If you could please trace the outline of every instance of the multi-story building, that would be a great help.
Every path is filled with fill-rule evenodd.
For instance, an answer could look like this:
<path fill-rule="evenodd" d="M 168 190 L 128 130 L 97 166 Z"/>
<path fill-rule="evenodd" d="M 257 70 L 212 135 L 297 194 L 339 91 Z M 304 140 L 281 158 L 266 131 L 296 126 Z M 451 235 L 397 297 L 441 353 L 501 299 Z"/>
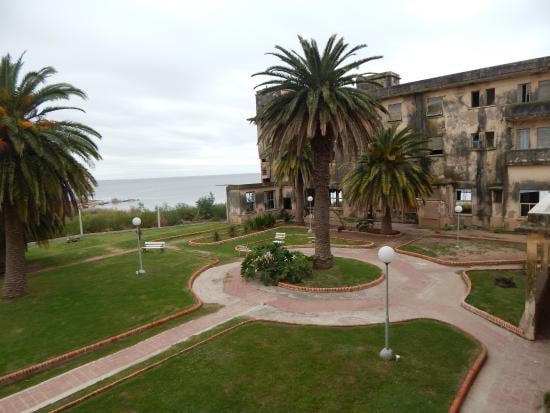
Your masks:
<path fill-rule="evenodd" d="M 382 115 L 384 126 L 401 128 L 409 126 L 427 138 L 430 152 L 428 159 L 430 168 L 436 179 L 432 196 L 415 211 L 398 211 L 396 219 L 417 219 L 421 226 L 441 227 L 454 222 L 454 207 L 458 204 L 463 206 L 463 216 L 468 224 L 494 228 L 515 228 L 526 221 L 529 209 L 550 192 L 550 57 L 544 57 L 401 84 L 399 75 L 392 72 L 381 74 L 381 87 L 373 89 L 367 83 L 358 83 L 358 87 L 368 87 L 370 92 L 377 95 L 389 113 Z M 227 187 L 231 222 L 239 222 L 259 213 L 293 208 L 295 195 L 291 186 L 273 184 L 270 159 L 264 148 L 259 147 L 262 183 L 257 185 L 233 186 Z M 340 167 L 347 160 L 336 154 L 330 188 L 331 206 L 334 214 L 364 216 L 366 211 L 354 211 L 347 207 L 340 188 L 340 182 L 346 170 Z M 258 108 L 263 104 L 262 99 L 257 99 Z"/>

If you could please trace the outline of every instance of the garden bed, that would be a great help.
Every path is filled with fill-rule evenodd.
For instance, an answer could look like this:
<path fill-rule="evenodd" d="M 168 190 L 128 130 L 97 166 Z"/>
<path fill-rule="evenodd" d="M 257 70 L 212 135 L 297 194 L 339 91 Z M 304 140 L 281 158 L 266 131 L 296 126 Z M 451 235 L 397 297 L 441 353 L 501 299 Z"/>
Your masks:
<path fill-rule="evenodd" d="M 456 237 L 436 236 L 430 236 L 417 239 L 402 245 L 397 248 L 398 252 L 427 259 L 445 265 L 463 265 L 492 264 L 521 263 L 525 261 L 526 257 L 526 243 L 521 243 L 488 238 L 461 237 L 457 248 Z"/>
<path fill-rule="evenodd" d="M 514 326 L 518 326 L 524 311 L 525 299 L 526 275 L 523 269 L 509 270 L 479 270 L 465 272 L 471 283 L 471 289 L 469 295 L 466 297 L 465 302 L 491 315 L 507 322 Z M 503 279 L 508 280 L 515 286 L 505 287 L 497 285 L 497 279 Z"/>
<path fill-rule="evenodd" d="M 458 330 L 440 322 L 423 320 L 392 324 L 392 346 L 402 357 L 399 362 L 389 363 L 380 359 L 378 353 L 384 326 L 332 327 L 300 326 L 257 322 L 246 324 L 117 385 L 77 405 L 78 412 L 116 411 L 180 411 L 183 405 L 189 411 L 213 412 L 226 411 L 229 405 L 232 411 L 251 412 L 255 411 L 274 412 L 286 411 L 299 412 L 381 411 L 402 412 L 420 411 L 428 413 L 448 410 L 472 364 L 481 351 L 481 344 Z"/>
<path fill-rule="evenodd" d="M 314 269 L 311 276 L 303 279 L 302 282 L 293 284 L 287 283 L 278 283 L 279 287 L 309 292 L 320 292 L 324 293 L 331 292 L 340 292 L 355 291 L 371 287 L 380 283 L 383 279 L 382 272 L 380 268 L 372 264 L 357 260 L 348 258 L 334 257 L 334 264 L 332 268 L 324 270 L 318 269 Z"/>

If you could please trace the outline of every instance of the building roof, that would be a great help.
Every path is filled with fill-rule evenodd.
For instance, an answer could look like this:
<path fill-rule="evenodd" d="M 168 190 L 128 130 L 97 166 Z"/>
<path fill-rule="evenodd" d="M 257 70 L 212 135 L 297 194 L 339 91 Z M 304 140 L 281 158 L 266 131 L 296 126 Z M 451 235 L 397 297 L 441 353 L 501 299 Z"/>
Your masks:
<path fill-rule="evenodd" d="M 406 83 L 378 89 L 372 91 L 378 96 L 384 98 L 420 93 L 451 87 L 455 87 L 488 81 L 508 78 L 523 75 L 550 71 L 550 56 L 537 58 L 468 71 Z"/>

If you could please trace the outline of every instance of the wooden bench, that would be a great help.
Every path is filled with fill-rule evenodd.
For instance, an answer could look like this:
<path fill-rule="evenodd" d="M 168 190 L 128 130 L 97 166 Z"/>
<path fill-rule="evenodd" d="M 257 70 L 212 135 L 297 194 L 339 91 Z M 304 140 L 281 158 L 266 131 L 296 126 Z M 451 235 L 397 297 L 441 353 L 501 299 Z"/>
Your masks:
<path fill-rule="evenodd" d="M 239 254 L 240 257 L 241 253 L 244 253 L 245 255 L 251 252 L 251 250 L 248 246 L 244 245 L 237 245 L 235 248 L 235 252 L 236 250 Z"/>
<path fill-rule="evenodd" d="M 143 251 L 145 252 L 149 250 L 159 250 L 164 251 L 166 242 L 162 241 L 161 242 L 147 241 L 149 242 L 145 242 L 143 246 Z"/>
<path fill-rule="evenodd" d="M 280 244 L 282 244 L 281 245 L 285 243 L 286 235 L 286 233 L 284 233 L 276 232 L 274 241 L 273 242 L 273 243 Z"/>

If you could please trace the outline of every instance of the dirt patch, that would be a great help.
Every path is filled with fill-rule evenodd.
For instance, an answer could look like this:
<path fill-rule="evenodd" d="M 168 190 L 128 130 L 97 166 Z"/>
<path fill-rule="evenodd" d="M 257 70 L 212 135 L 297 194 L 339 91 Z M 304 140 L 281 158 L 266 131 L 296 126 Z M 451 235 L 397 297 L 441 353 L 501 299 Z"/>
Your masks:
<path fill-rule="evenodd" d="M 526 246 L 525 244 L 502 241 L 468 239 L 460 239 L 458 249 L 456 246 L 456 239 L 450 238 L 429 237 L 418 240 L 402 248 L 402 249 L 446 260 L 460 261 L 505 260 L 526 259 Z"/>

